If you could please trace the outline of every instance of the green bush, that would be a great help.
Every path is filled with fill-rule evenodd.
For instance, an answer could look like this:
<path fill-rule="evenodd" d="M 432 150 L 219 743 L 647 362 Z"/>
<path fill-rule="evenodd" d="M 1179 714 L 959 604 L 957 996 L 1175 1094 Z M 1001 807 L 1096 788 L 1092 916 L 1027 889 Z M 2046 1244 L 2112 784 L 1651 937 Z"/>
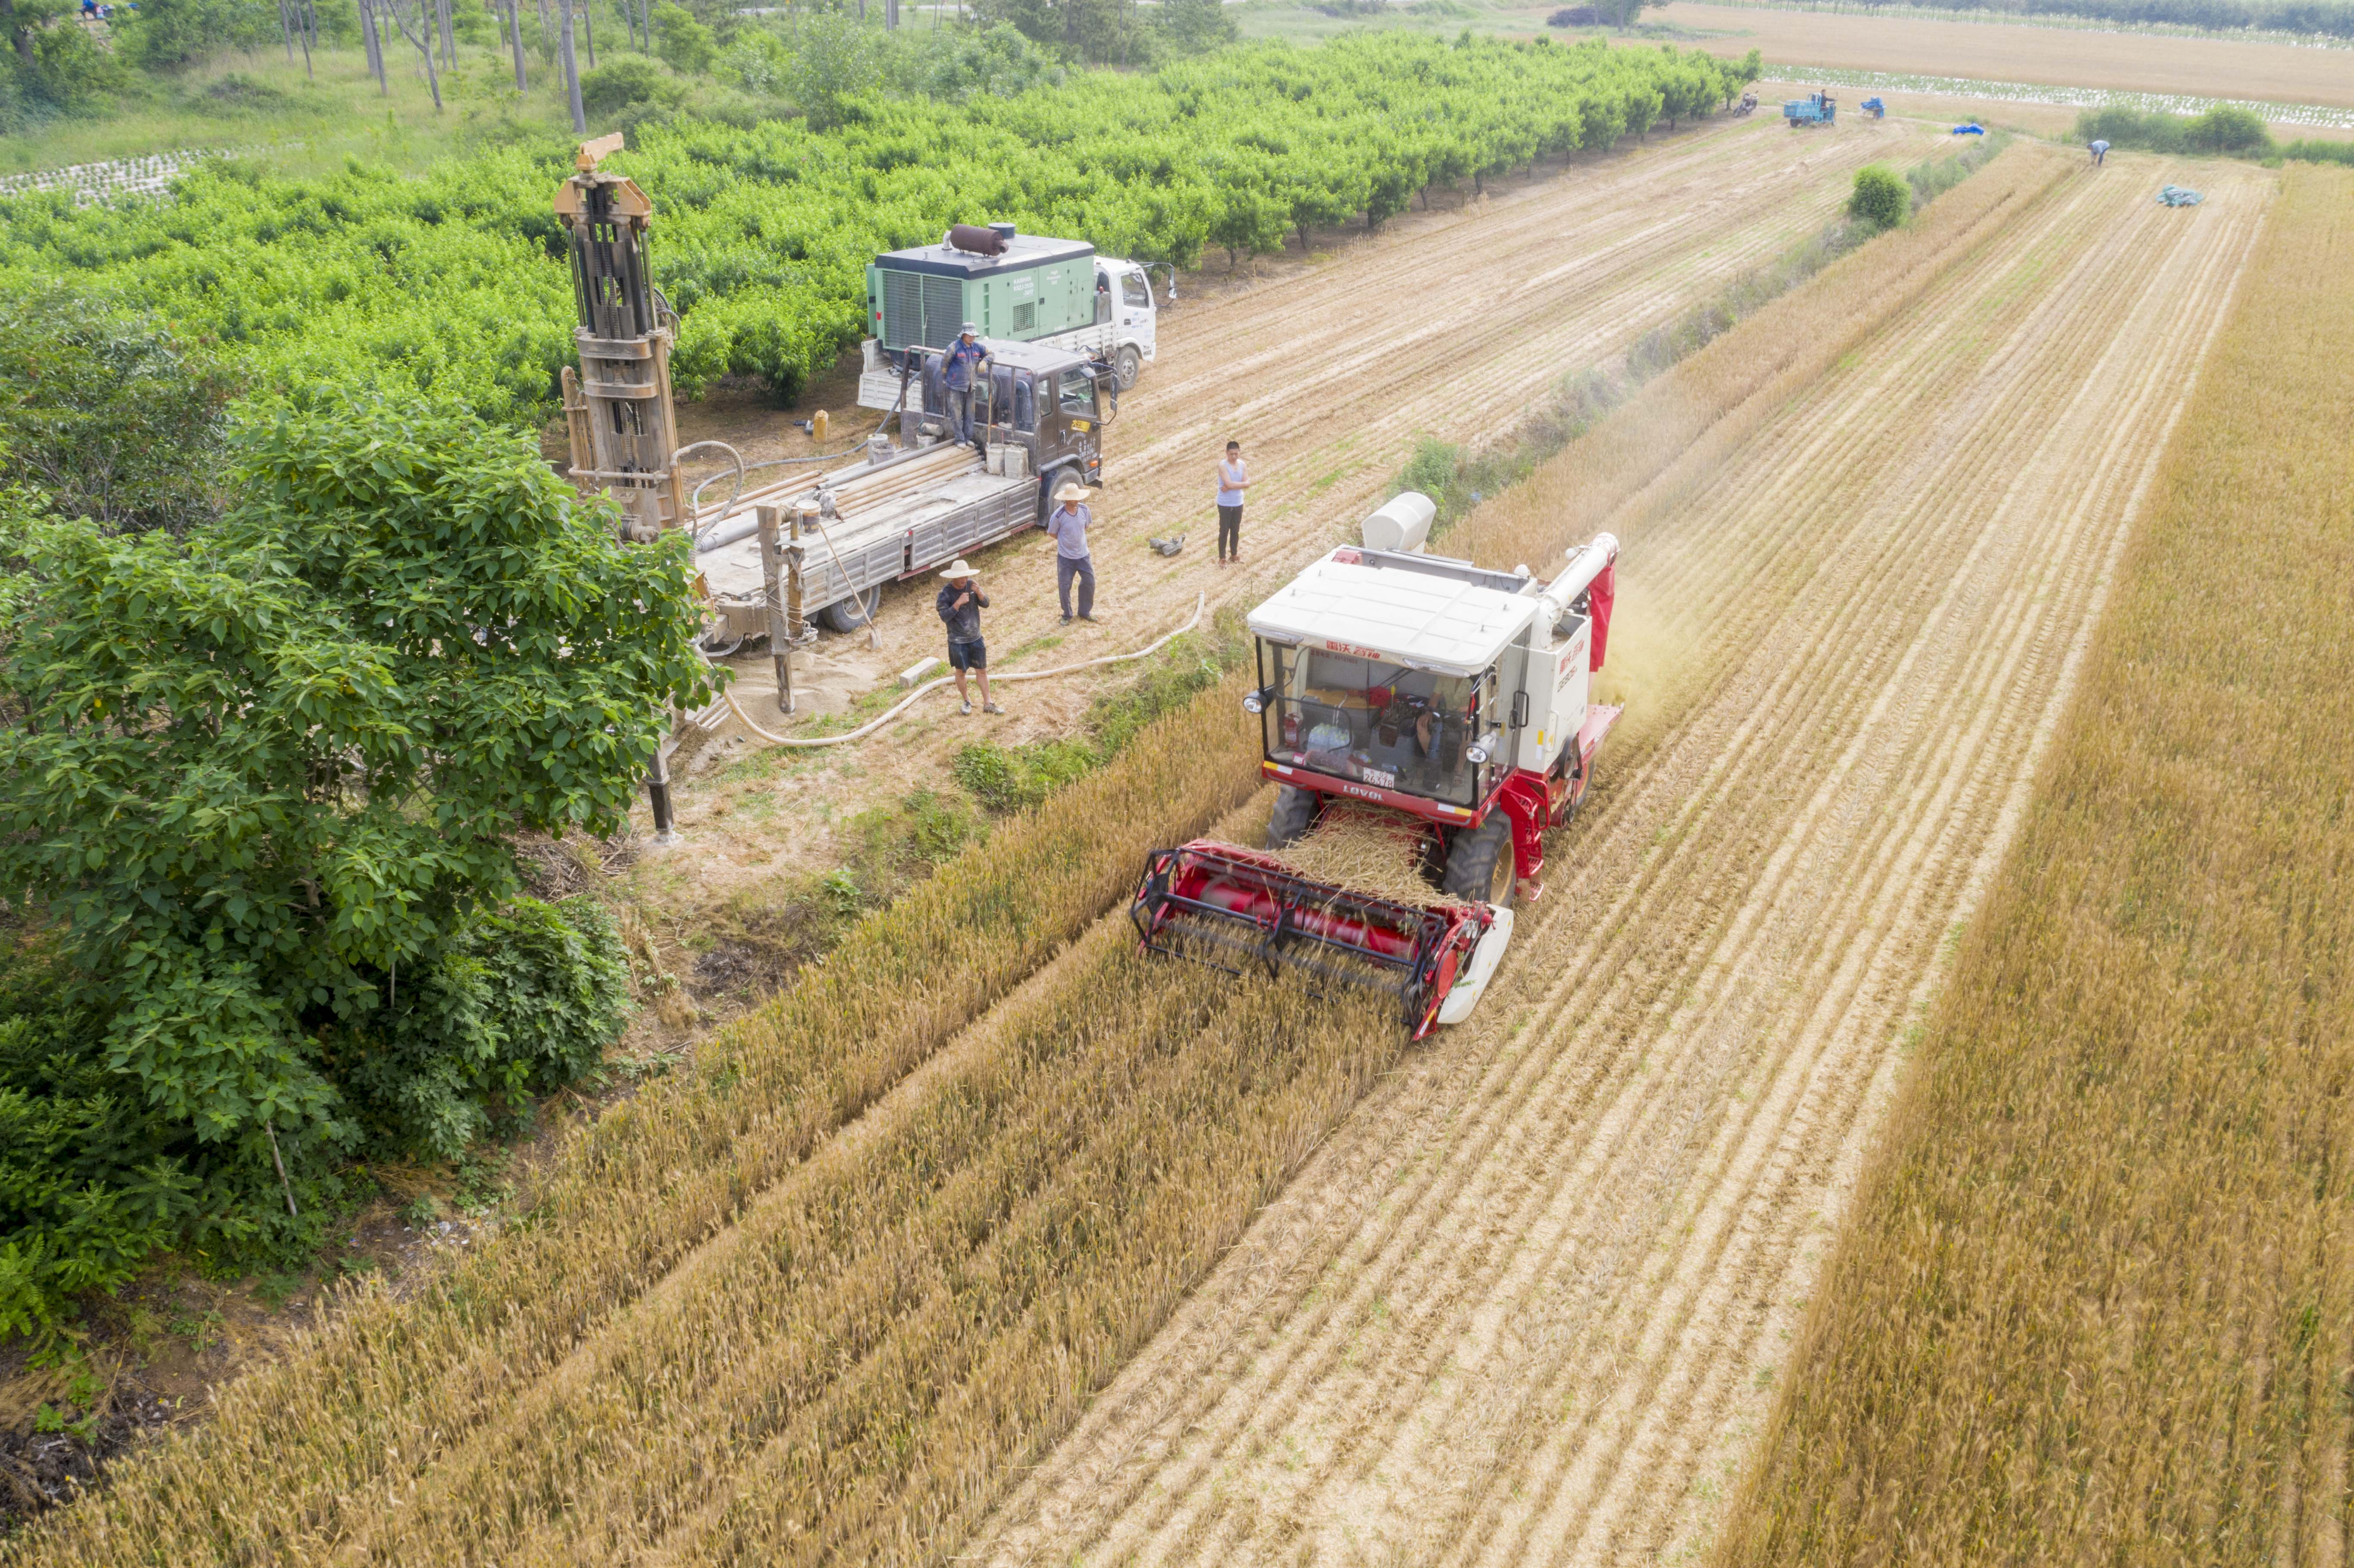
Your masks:
<path fill-rule="evenodd" d="M 15 295 L 0 305 L 0 448 L 41 488 L 54 511 L 120 528 L 184 527 L 217 514 L 226 427 L 225 407 L 236 387 L 206 345 L 186 342 L 165 323 L 65 286 L 51 285 Z"/>
<path fill-rule="evenodd" d="M 2085 143 L 2103 139 L 2115 147 L 2140 149 L 2168 154 L 2198 152 L 2262 158 L 2276 151 L 2264 120 L 2253 111 L 2230 105 L 2219 105 L 2192 119 L 2158 111 L 2145 113 L 2124 108 L 2110 108 L 2081 114 L 2074 128 L 2077 140 Z"/>
<path fill-rule="evenodd" d="M 654 64 L 641 57 L 623 56 L 580 77 L 583 111 L 601 120 L 642 103 L 673 104 L 683 99 L 684 88 L 667 79 Z"/>
<path fill-rule="evenodd" d="M 1057 790 L 1115 758 L 1148 724 L 1183 705 L 1251 657 L 1252 645 L 1240 622 L 1223 612 L 1207 634 L 1195 630 L 1173 639 L 1129 688 L 1100 696 L 1090 705 L 1084 736 L 1062 737 L 1006 747 L 991 741 L 961 747 L 951 767 L 956 780 L 991 812 L 1007 814 L 1038 806 Z"/>
<path fill-rule="evenodd" d="M 1847 209 L 1849 216 L 1876 231 L 1890 228 L 1901 224 L 1911 213 L 1913 191 L 1904 180 L 1884 165 L 1870 164 L 1857 171 Z"/>
<path fill-rule="evenodd" d="M 2217 105 L 2191 121 L 2184 132 L 2186 143 L 2196 151 L 2260 157 L 2274 151 L 2265 122 L 2253 111 L 2230 105 Z"/>
<path fill-rule="evenodd" d="M 52 942 L 11 930 L 0 950 L 0 1340 L 53 1330 L 74 1294 L 111 1287 L 131 1277 L 150 1254 L 177 1243 L 197 1208 L 194 1137 L 164 1127 L 147 1107 L 136 1082 L 109 1069 L 102 1044 L 110 1017 L 58 959 Z"/>
<path fill-rule="evenodd" d="M 476 1140 L 522 1115 L 532 1097 L 571 1084 L 588 1071 L 621 1032 L 628 1012 L 628 974 L 610 916 L 590 899 L 573 898 L 554 906 L 524 897 L 477 919 L 427 968 L 392 993 L 386 1012 L 339 1041 L 338 1077 L 351 1092 L 355 1112 L 375 1142 L 388 1152 L 454 1160 Z"/>

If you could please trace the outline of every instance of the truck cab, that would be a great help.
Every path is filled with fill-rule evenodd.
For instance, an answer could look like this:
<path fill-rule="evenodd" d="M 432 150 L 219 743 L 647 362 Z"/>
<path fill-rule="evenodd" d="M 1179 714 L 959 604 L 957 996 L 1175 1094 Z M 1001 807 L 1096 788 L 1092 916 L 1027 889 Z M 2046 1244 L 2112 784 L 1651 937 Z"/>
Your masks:
<path fill-rule="evenodd" d="M 1074 477 L 1091 486 L 1100 486 L 1104 428 L 1112 418 L 1109 376 L 1101 362 L 1049 344 L 982 339 L 991 368 L 976 390 L 973 412 L 975 438 L 987 446 L 1019 448 L 1025 455 L 1025 471 L 1038 476 L 1043 498 L 1062 477 Z M 940 370 L 942 355 L 934 351 L 908 364 L 908 409 L 902 422 L 933 437 L 946 434 L 948 402 Z"/>

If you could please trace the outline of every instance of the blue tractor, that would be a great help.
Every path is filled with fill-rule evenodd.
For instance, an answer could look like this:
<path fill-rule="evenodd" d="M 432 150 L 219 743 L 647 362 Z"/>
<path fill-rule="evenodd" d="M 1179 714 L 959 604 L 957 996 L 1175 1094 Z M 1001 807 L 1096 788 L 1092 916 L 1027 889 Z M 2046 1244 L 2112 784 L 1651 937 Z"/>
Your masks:
<path fill-rule="evenodd" d="M 1836 107 L 1835 97 L 1827 91 L 1818 91 L 1804 99 L 1786 101 L 1782 107 L 1786 120 L 1792 128 L 1813 124 L 1829 125 L 1835 122 Z"/>

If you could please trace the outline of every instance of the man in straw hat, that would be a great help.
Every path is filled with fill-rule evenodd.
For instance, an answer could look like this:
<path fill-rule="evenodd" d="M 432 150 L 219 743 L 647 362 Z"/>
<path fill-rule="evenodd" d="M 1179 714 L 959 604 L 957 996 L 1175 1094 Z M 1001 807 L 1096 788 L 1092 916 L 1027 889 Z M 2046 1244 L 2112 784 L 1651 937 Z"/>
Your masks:
<path fill-rule="evenodd" d="M 1061 480 L 1052 495 L 1055 504 L 1044 529 L 1056 544 L 1058 596 L 1065 624 L 1073 619 L 1072 585 L 1075 577 L 1079 583 L 1078 619 L 1094 622 L 1092 609 L 1096 582 L 1087 535 L 1093 519 L 1086 503 L 1087 488 L 1075 479 Z"/>
<path fill-rule="evenodd" d="M 978 587 L 973 567 L 960 556 L 940 574 L 945 582 L 936 599 L 937 611 L 947 628 L 949 662 L 955 675 L 963 714 L 969 715 L 974 710 L 967 686 L 968 670 L 977 678 L 985 713 L 1001 715 L 1004 710 L 991 698 L 985 646 L 981 630 L 980 611 L 991 602 Z"/>

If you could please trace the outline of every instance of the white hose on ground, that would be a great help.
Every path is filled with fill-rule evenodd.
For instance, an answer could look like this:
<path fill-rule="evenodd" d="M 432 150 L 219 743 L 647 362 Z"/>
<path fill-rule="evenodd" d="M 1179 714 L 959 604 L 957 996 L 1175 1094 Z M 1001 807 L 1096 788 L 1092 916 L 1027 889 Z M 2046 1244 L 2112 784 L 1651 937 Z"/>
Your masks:
<path fill-rule="evenodd" d="M 778 736 L 761 727 L 737 705 L 732 692 L 722 692 L 722 702 L 750 732 L 773 745 L 800 747 L 812 747 L 843 744 L 861 739 L 888 724 L 929 693 L 953 683 L 953 674 L 938 677 L 923 683 L 890 709 L 858 728 L 840 735 L 796 737 Z M 1044 670 L 991 673 L 992 683 L 1036 680 L 1148 657 L 1198 624 L 1204 613 L 1205 597 L 1198 594 L 1195 609 L 1188 620 L 1141 649 Z"/>

